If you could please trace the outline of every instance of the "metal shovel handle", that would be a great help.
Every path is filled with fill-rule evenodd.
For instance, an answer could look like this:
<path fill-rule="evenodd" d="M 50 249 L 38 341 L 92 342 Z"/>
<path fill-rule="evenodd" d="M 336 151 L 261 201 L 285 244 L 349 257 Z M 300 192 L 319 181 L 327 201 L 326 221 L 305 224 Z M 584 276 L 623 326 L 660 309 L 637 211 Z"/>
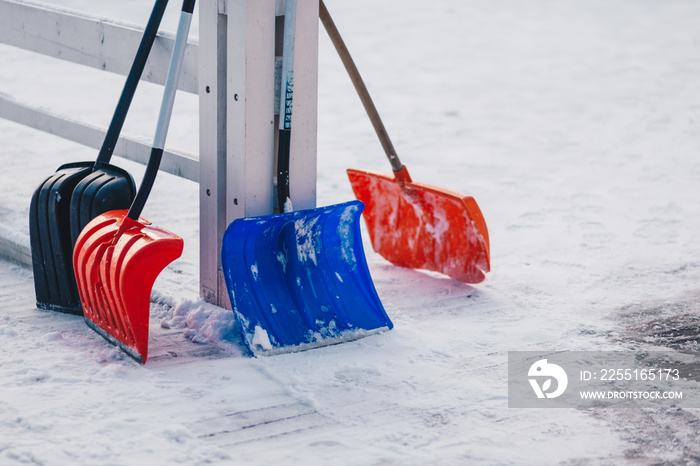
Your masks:
<path fill-rule="evenodd" d="M 324 0 L 320 0 L 319 16 L 321 21 L 329 36 L 358 94 L 368 116 L 372 124 L 394 172 L 399 172 L 404 168 L 400 161 L 382 121 L 358 70 L 342 38 L 323 1 Z"/>
<path fill-rule="evenodd" d="M 184 0 L 165 85 L 151 153 L 144 177 L 134 200 L 126 217 L 136 221 L 141 213 L 152 188 L 160 165 L 177 89 L 177 84 L 187 43 L 193 12 L 195 0 Z"/>

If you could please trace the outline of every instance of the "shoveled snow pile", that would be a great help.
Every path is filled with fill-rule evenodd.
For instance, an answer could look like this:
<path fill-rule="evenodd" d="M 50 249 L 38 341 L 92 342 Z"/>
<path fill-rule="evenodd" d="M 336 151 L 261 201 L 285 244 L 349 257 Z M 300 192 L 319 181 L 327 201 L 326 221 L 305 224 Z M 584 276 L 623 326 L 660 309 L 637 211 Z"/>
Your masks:
<path fill-rule="evenodd" d="M 165 329 L 183 329 L 183 335 L 195 343 L 206 344 L 212 344 L 223 349 L 230 350 L 240 341 L 240 335 L 233 312 L 208 303 L 202 299 L 195 301 L 184 298 L 176 299 L 154 290 L 151 297 L 151 319 L 160 320 L 160 326 Z"/>

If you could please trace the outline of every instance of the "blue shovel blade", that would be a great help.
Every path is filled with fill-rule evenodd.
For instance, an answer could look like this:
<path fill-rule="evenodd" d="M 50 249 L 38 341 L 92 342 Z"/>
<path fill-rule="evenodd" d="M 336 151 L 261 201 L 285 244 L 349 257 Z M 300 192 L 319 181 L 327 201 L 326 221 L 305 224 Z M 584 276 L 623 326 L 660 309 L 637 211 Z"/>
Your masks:
<path fill-rule="evenodd" d="M 222 265 L 229 296 L 246 344 L 254 354 L 271 354 L 301 350 L 342 342 L 393 328 L 374 287 L 365 258 L 360 231 L 360 214 L 365 207 L 359 200 L 325 207 L 266 216 L 237 219 L 229 225 L 222 243 Z"/>

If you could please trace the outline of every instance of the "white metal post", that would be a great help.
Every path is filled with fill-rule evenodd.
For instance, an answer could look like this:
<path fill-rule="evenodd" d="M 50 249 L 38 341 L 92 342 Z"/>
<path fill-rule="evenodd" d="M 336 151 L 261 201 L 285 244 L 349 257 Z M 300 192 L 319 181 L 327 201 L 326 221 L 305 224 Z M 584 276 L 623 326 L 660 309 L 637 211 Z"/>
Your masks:
<path fill-rule="evenodd" d="M 219 251 L 227 223 L 226 214 L 226 96 L 227 28 L 226 3 L 219 0 L 199 0 L 200 26 L 200 40 L 198 52 L 199 70 L 200 122 L 200 158 L 199 162 L 200 176 L 200 295 L 208 302 L 224 307 L 230 307 L 221 270 Z"/>
<path fill-rule="evenodd" d="M 200 0 L 199 88 L 200 96 L 200 293 L 208 302 L 230 308 L 220 262 L 221 241 L 228 224 L 238 218 L 272 214 L 275 165 L 275 89 L 279 90 L 279 83 L 275 82 L 275 53 L 276 17 L 284 13 L 284 0 Z M 316 204 L 316 162 L 318 55 L 318 0 L 298 0 L 295 64 L 294 125 L 291 142 L 290 187 L 294 209 L 314 208 Z"/>
<path fill-rule="evenodd" d="M 228 0 L 228 96 L 227 113 L 228 117 L 227 166 L 227 218 L 231 221 L 237 218 L 271 214 L 273 207 L 274 142 L 274 111 L 275 22 L 276 0 Z"/>
<path fill-rule="evenodd" d="M 297 6 L 295 42 L 294 73 L 293 127 L 290 146 L 290 196 L 295 210 L 316 208 L 317 154 L 317 113 L 318 91 L 318 58 L 319 4 L 318 0 L 297 0 Z"/>

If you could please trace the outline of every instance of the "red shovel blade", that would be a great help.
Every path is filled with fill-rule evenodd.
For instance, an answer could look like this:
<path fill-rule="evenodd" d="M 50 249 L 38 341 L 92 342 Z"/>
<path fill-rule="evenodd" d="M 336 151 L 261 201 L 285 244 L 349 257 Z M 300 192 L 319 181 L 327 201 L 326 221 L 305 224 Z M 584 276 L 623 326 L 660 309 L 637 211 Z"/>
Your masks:
<path fill-rule="evenodd" d="M 483 216 L 475 200 L 471 197 L 429 184 L 413 182 L 404 168 L 397 176 L 403 181 L 398 182 L 394 175 L 379 172 L 349 169 L 347 171 L 355 196 L 365 204 L 364 216 L 374 250 L 392 263 L 404 267 L 436 271 L 466 283 L 479 283 L 485 279 L 486 273 L 490 271 L 490 254 L 488 232 Z"/>
<path fill-rule="evenodd" d="M 78 237 L 73 256 L 73 262 L 80 297 L 87 324 L 112 343 L 120 347 L 133 358 L 143 364 L 147 358 L 151 290 L 156 278 L 165 267 L 181 255 L 184 244 L 183 239 L 164 229 L 154 226 L 143 219 L 135 221 L 127 217 L 127 210 L 115 210 L 100 215 L 87 224 Z"/>

